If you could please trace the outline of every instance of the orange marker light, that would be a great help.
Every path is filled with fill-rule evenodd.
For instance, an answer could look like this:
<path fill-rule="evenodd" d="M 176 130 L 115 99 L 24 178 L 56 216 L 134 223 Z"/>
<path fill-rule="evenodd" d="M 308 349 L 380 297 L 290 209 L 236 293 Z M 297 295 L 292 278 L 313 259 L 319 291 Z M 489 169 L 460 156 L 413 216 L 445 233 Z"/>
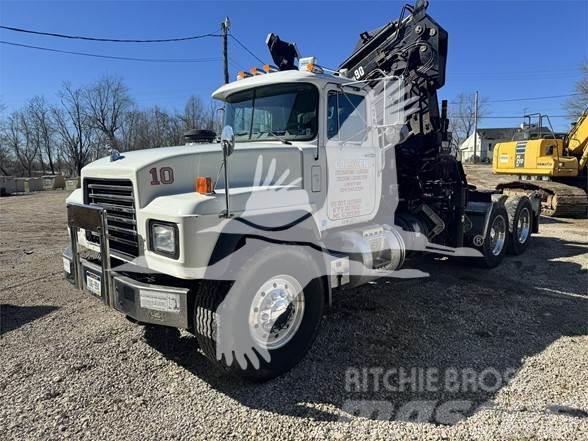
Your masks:
<path fill-rule="evenodd" d="M 314 72 L 315 70 L 315 65 L 312 63 L 310 63 L 306 65 L 306 70 L 309 72 Z"/>
<path fill-rule="evenodd" d="M 261 75 L 266 73 L 265 70 L 263 70 L 257 67 L 252 67 L 250 70 L 250 72 L 252 76 Z"/>
<path fill-rule="evenodd" d="M 201 176 L 196 178 L 195 186 L 196 188 L 196 192 L 202 194 L 208 194 L 212 193 L 212 179 L 209 177 L 203 177 Z"/>

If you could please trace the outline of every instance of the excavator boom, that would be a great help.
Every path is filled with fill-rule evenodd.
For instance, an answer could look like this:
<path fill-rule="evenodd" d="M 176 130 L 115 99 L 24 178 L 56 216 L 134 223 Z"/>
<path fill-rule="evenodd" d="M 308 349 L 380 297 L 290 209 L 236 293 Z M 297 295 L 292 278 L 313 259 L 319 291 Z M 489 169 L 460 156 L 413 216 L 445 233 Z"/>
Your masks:
<path fill-rule="evenodd" d="M 567 137 L 567 148 L 570 154 L 571 155 L 579 157 L 579 169 L 582 170 L 586 168 L 588 161 L 588 107 L 579 118 Z"/>

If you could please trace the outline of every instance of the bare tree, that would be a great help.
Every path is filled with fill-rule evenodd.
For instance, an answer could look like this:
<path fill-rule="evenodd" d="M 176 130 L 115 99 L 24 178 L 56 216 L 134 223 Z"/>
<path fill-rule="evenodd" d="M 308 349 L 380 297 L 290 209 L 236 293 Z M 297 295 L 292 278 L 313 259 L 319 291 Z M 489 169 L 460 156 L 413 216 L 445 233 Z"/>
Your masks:
<path fill-rule="evenodd" d="M 138 139 L 139 125 L 142 114 L 140 110 L 133 108 L 124 113 L 120 130 L 120 141 L 126 150 L 135 150 L 141 148 Z"/>
<path fill-rule="evenodd" d="M 59 94 L 62 108 L 56 107 L 51 110 L 57 133 L 61 141 L 63 156 L 69 164 L 73 172 L 79 176 L 84 165 L 88 162 L 91 157 L 91 150 L 97 143 L 96 134 L 87 111 L 84 106 L 85 102 L 84 97 L 84 90 L 77 88 L 73 88 L 70 83 L 65 83 L 62 88 Z"/>
<path fill-rule="evenodd" d="M 41 162 L 43 163 L 43 155 L 44 155 L 52 174 L 55 174 L 55 139 L 54 135 L 55 131 L 51 115 L 51 110 L 44 97 L 36 97 L 30 100 L 27 106 L 27 113 L 30 118 L 36 134 L 39 145 Z"/>
<path fill-rule="evenodd" d="M 9 117 L 5 134 L 5 138 L 8 146 L 14 154 L 23 172 L 32 177 L 33 166 L 39 152 L 39 143 L 36 142 L 34 130 L 29 119 L 25 113 L 21 111 L 15 111 Z"/>
<path fill-rule="evenodd" d="M 193 95 L 189 97 L 187 101 L 185 106 L 183 115 L 180 116 L 181 120 L 183 121 L 185 130 L 198 129 L 204 129 L 206 124 L 206 117 L 204 107 L 202 100 L 198 97 Z"/>
<path fill-rule="evenodd" d="M 455 99 L 451 101 L 449 114 L 450 124 L 450 130 L 452 133 L 452 147 L 459 148 L 464 141 L 473 133 L 475 122 L 475 94 L 460 93 Z M 489 114 L 488 97 L 479 97 L 478 102 L 478 122 Z"/>
<path fill-rule="evenodd" d="M 7 145 L 4 141 L 4 137 L 2 135 L 0 138 L 0 171 L 6 176 L 10 175 L 9 169 L 10 161 L 11 163 L 9 150 Z"/>
<path fill-rule="evenodd" d="M 6 122 L 3 114 L 7 107 L 0 101 L 0 172 L 7 176 L 9 175 L 9 164 L 11 163 L 10 152 L 7 141 L 7 131 Z"/>
<path fill-rule="evenodd" d="M 161 147 L 181 144 L 183 135 L 183 123 L 180 117 L 171 115 L 163 109 L 158 106 L 157 105 L 145 112 L 142 128 L 140 136 L 143 142 L 143 148 Z"/>
<path fill-rule="evenodd" d="M 128 110 L 132 103 L 131 99 L 128 94 L 128 90 L 126 86 L 120 78 L 112 77 L 104 77 L 92 85 L 84 91 L 84 99 L 90 119 L 89 122 L 105 136 L 109 145 L 115 148 L 122 148 L 117 135 L 123 123 L 124 115 Z"/>
<path fill-rule="evenodd" d="M 570 118 L 576 119 L 585 111 L 588 106 L 588 60 L 585 60 L 581 67 L 582 77 L 576 84 L 575 90 L 578 95 L 576 95 L 567 101 L 564 106 L 566 111 Z"/>
<path fill-rule="evenodd" d="M 0 172 L 7 176 L 10 175 L 10 170 L 12 162 L 11 154 L 8 141 L 8 133 L 6 121 L 5 122 L 3 118 L 0 122 Z"/>

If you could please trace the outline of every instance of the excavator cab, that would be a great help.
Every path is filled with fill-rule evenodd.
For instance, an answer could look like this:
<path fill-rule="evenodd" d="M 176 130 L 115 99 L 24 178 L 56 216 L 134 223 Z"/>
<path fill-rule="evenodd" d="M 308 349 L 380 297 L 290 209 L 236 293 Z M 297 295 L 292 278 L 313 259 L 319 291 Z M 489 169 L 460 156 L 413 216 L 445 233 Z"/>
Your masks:
<path fill-rule="evenodd" d="M 542 197 L 542 209 L 545 214 L 553 216 L 586 216 L 588 207 L 586 167 L 588 160 L 588 111 L 585 111 L 565 137 L 555 135 L 548 116 L 540 114 L 525 115 L 525 122 L 512 141 L 495 144 L 493 156 L 493 173 L 503 175 L 516 175 L 520 180 L 499 185 L 498 188 L 520 193 L 539 192 Z M 549 125 L 549 129 L 543 125 L 545 119 Z"/>
<path fill-rule="evenodd" d="M 524 115 L 524 121 L 514 134 L 511 142 L 498 143 L 495 147 L 493 155 L 493 173 L 498 174 L 515 174 L 526 177 L 535 177 L 539 179 L 547 179 L 560 176 L 576 176 L 578 168 L 578 159 L 568 154 L 565 141 L 561 136 L 557 136 L 550 121 L 549 116 L 539 113 Z"/>

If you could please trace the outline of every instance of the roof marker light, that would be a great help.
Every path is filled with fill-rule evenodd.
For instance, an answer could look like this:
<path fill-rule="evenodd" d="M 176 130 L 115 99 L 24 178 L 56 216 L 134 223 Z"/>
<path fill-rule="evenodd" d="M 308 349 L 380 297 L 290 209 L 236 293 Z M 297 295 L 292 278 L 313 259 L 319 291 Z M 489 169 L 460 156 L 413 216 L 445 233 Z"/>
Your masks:
<path fill-rule="evenodd" d="M 278 68 L 274 66 L 267 64 L 266 63 L 263 67 L 263 70 L 267 73 L 277 72 L 278 70 Z"/>
<path fill-rule="evenodd" d="M 254 76 L 258 75 L 262 75 L 266 73 L 263 69 L 261 69 L 258 67 L 252 67 L 250 70 L 251 75 Z"/>
<path fill-rule="evenodd" d="M 301 71 L 305 71 L 313 73 L 321 74 L 325 72 L 324 71 L 321 67 L 317 65 L 315 57 L 304 57 L 306 58 L 301 58 L 299 61 L 299 70 Z"/>
<path fill-rule="evenodd" d="M 243 71 L 239 71 L 237 75 L 237 80 L 240 80 L 245 78 L 253 76 L 248 72 Z"/>

